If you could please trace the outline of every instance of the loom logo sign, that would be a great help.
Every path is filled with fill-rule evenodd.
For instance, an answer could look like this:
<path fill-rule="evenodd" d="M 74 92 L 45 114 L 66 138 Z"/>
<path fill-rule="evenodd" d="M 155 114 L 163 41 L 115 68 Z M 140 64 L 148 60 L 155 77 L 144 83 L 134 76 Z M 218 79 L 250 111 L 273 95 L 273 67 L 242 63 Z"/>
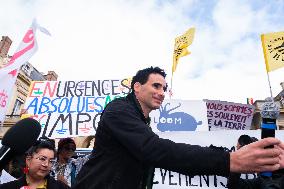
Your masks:
<path fill-rule="evenodd" d="M 178 110 L 177 109 L 181 107 L 181 103 L 178 104 L 178 106 L 171 107 L 171 103 L 166 103 L 164 106 L 162 105 L 159 110 L 160 112 L 160 116 L 157 121 L 155 118 L 154 120 L 157 124 L 157 129 L 162 132 L 167 131 L 195 131 L 197 127 L 198 126 L 202 124 L 202 121 L 196 121 L 196 119 L 191 115 L 187 113 L 181 111 L 177 111 Z M 176 111 L 174 112 L 173 112 L 175 109 Z"/>

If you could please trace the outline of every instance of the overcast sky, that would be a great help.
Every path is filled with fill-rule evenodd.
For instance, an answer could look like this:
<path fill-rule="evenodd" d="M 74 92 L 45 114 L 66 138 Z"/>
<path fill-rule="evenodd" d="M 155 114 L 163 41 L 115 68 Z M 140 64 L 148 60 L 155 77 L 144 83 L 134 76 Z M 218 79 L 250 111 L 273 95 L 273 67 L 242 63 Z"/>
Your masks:
<path fill-rule="evenodd" d="M 31 23 L 33 18 L 37 18 L 39 23 L 50 31 L 52 38 L 37 31 L 37 38 L 39 46 L 38 52 L 29 61 L 40 71 L 45 73 L 49 70 L 54 70 L 59 76 L 59 80 L 81 80 L 118 79 L 133 76 L 137 70 L 151 66 L 159 66 L 167 71 L 168 75 L 167 79 L 170 83 L 172 60 L 172 55 L 174 44 L 174 38 L 182 34 L 191 27 L 195 27 L 196 31 L 193 43 L 189 48 L 192 54 L 181 58 L 173 79 L 173 98 L 180 99 L 199 99 L 222 100 L 241 103 L 246 103 L 246 97 L 262 100 L 270 96 L 268 83 L 260 37 L 261 33 L 284 31 L 284 1 L 270 0 L 176 0 L 139 1 L 134 0 L 17 0 L 0 0 L 0 35 L 7 35 L 14 41 L 8 54 L 12 55 Z M 275 96 L 281 91 L 280 82 L 284 80 L 284 68 L 270 73 L 273 95 Z"/>

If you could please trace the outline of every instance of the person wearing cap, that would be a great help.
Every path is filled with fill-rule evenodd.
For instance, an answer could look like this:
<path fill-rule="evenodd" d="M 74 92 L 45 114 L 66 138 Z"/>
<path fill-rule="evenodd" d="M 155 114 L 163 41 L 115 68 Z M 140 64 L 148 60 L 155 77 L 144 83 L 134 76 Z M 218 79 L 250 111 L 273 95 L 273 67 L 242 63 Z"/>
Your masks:
<path fill-rule="evenodd" d="M 71 187 L 75 180 L 75 178 L 84 163 L 89 159 L 89 155 L 83 156 L 85 157 L 72 158 L 76 149 L 76 145 L 75 141 L 71 138 L 64 138 L 59 140 L 57 154 L 56 163 L 53 165 L 51 173 L 50 173 L 55 179 L 60 180 L 67 184 L 67 185 Z"/>

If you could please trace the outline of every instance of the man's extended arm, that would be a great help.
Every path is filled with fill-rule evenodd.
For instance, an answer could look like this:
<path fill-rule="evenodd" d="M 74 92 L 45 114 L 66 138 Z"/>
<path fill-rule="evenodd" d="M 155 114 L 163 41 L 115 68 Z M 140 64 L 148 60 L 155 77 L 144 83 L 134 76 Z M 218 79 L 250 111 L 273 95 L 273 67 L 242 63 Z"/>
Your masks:
<path fill-rule="evenodd" d="M 229 152 L 218 151 L 205 147 L 201 147 L 197 145 L 192 145 L 180 143 L 176 143 L 170 140 L 159 138 L 142 120 L 139 113 L 131 106 L 126 106 L 118 104 L 113 104 L 107 107 L 101 119 L 109 133 L 121 144 L 126 148 L 128 152 L 141 162 L 150 166 L 163 168 L 189 175 L 197 175 L 206 174 L 211 175 L 215 174 L 224 176 L 229 174 Z"/>
<path fill-rule="evenodd" d="M 235 152 L 228 153 L 215 150 L 205 147 L 201 147 L 197 145 L 192 145 L 179 143 L 175 143 L 169 140 L 160 138 L 142 121 L 137 112 L 132 106 L 120 106 L 120 104 L 116 104 L 116 106 L 111 106 L 107 108 L 102 120 L 116 139 L 135 157 L 142 162 L 153 166 L 167 169 L 185 174 L 193 175 L 206 174 L 213 174 L 227 176 L 230 172 L 251 173 L 263 171 L 271 171 L 279 169 L 280 165 L 280 156 L 281 152 L 278 148 L 268 149 L 264 149 L 264 147 L 272 145 L 280 145 L 280 141 L 273 138 L 269 138 L 250 144 Z"/>

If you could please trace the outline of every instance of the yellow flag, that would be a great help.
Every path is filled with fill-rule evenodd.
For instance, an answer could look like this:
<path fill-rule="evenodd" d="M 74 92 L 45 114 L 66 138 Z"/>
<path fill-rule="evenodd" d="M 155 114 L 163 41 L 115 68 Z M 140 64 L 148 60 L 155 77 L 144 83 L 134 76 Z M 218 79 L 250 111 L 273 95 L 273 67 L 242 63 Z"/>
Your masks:
<path fill-rule="evenodd" d="M 276 32 L 274 33 L 262 34 L 261 37 L 264 55 L 266 67 L 267 72 L 273 71 L 280 68 L 284 66 L 284 32 Z"/>
<path fill-rule="evenodd" d="M 190 29 L 186 31 L 186 33 L 176 38 L 175 39 L 175 43 L 173 57 L 172 73 L 175 72 L 179 59 L 179 58 L 187 55 L 191 53 L 187 50 L 187 47 L 192 44 L 194 36 L 195 30 L 195 28 L 190 28 Z"/>

